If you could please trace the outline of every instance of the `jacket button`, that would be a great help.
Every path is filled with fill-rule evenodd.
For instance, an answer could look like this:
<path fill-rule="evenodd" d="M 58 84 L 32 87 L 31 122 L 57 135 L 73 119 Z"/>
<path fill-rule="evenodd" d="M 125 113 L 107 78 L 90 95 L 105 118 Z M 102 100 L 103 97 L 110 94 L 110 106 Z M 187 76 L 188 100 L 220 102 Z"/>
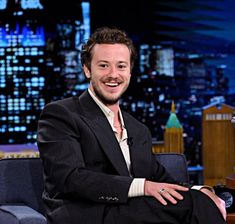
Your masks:
<path fill-rule="evenodd" d="M 106 199 L 103 197 L 105 196 L 101 196 L 97 199 L 102 200 Z"/>

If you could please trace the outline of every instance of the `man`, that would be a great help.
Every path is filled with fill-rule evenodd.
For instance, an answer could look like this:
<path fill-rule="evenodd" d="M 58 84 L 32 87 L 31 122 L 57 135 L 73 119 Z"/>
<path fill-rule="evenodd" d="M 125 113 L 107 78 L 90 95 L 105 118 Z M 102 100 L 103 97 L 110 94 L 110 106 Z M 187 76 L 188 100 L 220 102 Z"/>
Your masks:
<path fill-rule="evenodd" d="M 43 197 L 45 203 L 47 219 L 50 224 L 110 224 L 115 223 L 126 224 L 133 223 L 138 224 L 149 223 L 191 223 L 216 224 L 225 223 L 224 219 L 226 214 L 223 201 L 208 189 L 194 190 L 178 185 L 166 172 L 164 168 L 156 161 L 152 153 L 152 139 L 148 128 L 120 109 L 118 100 L 128 87 L 136 54 L 132 41 L 127 37 L 126 33 L 118 29 L 100 28 L 94 33 L 83 47 L 81 55 L 81 59 L 85 75 L 90 81 L 89 89 L 80 96 L 62 100 L 48 104 L 43 110 L 39 121 L 38 132 L 38 145 L 44 168 L 45 186 Z"/>

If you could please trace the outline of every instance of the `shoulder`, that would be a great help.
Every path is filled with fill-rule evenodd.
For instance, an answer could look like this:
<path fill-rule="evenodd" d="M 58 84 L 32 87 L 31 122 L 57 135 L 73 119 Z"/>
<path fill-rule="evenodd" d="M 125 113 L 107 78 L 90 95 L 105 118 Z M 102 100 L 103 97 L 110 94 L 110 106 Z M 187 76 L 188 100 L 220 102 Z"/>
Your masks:
<path fill-rule="evenodd" d="M 80 114 L 77 101 L 78 101 L 78 97 L 69 97 L 71 98 L 66 98 L 64 99 L 51 102 L 45 105 L 40 114 L 40 119 L 44 119 L 45 118 L 47 119 L 51 117 L 59 119 L 67 118 L 65 119 L 69 120 L 76 115 L 76 117 Z"/>
<path fill-rule="evenodd" d="M 59 105 L 64 106 L 62 105 L 66 106 L 67 104 L 67 106 L 73 104 L 74 104 L 75 97 L 70 97 L 68 98 L 67 98 L 59 100 L 53 101 L 47 104 L 46 105 L 46 106 L 51 105 Z"/>
<path fill-rule="evenodd" d="M 42 110 L 39 117 L 39 126 L 40 126 L 46 123 L 60 124 L 61 125 L 69 124 L 73 126 L 75 124 L 75 120 L 78 120 L 80 116 L 76 107 L 76 100 L 74 97 L 70 97 L 65 99 L 54 101 L 47 104 L 45 106 Z"/>
<path fill-rule="evenodd" d="M 71 110 L 75 109 L 77 104 L 78 98 L 79 97 L 68 97 L 70 98 L 60 99 L 62 100 L 53 101 L 45 105 L 44 110 L 48 109 L 49 108 L 56 108 L 54 107 L 59 108 L 57 107 L 61 108 L 64 108 L 66 110 Z"/>

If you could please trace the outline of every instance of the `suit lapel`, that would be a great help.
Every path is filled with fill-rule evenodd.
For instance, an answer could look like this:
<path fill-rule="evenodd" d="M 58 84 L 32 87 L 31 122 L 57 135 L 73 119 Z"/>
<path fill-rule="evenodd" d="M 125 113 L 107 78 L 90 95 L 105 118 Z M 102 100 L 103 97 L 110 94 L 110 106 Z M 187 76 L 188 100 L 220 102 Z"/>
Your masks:
<path fill-rule="evenodd" d="M 150 175 L 151 163 L 152 159 L 150 150 L 151 150 L 151 145 L 149 145 L 149 143 L 151 144 L 151 140 L 147 138 L 146 134 L 142 132 L 143 126 L 139 125 L 136 125 L 136 121 L 133 121 L 133 118 L 128 115 L 129 114 L 123 113 L 123 116 L 125 124 L 127 129 L 129 141 L 130 142 L 129 147 L 130 151 L 131 163 L 131 167 L 132 173 L 134 177 L 147 177 Z"/>
<path fill-rule="evenodd" d="M 79 98 L 79 103 L 80 101 L 81 107 L 79 108 L 83 108 L 82 114 L 84 115 L 83 119 L 89 126 L 96 136 L 99 143 L 101 147 L 113 165 L 114 167 L 120 175 L 129 176 L 129 173 L 124 158 L 117 140 L 109 123 L 107 119 L 101 110 L 91 97 L 87 91 L 86 92 L 82 94 Z"/>

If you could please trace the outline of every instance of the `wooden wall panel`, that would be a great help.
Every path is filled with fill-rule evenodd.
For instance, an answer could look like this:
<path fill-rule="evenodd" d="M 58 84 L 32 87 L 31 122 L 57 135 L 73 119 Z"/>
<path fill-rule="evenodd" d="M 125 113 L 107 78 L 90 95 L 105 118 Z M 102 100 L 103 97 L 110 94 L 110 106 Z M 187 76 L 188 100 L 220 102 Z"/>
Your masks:
<path fill-rule="evenodd" d="M 216 106 L 212 106 L 204 109 L 203 114 L 202 129 L 203 135 L 202 139 L 203 149 L 203 156 L 204 176 L 205 184 L 214 185 L 221 183 L 221 184 L 225 184 L 225 177 L 229 175 L 234 172 L 235 160 L 235 132 L 234 128 L 231 123 L 231 120 L 234 109 L 228 105 L 222 104 L 221 108 L 217 108 Z"/>

